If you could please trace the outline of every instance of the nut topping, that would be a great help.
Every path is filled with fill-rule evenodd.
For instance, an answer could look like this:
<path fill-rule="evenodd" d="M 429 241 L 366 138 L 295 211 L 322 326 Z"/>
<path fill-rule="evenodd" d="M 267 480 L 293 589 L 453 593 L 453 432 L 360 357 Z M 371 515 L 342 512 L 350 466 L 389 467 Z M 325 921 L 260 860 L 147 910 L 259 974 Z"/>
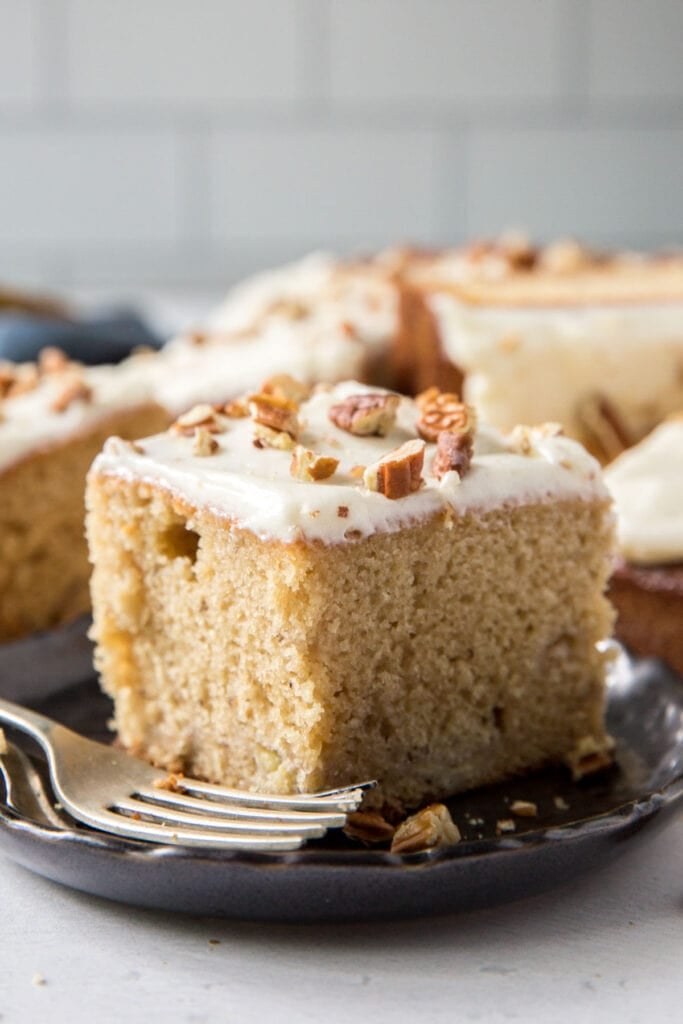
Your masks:
<path fill-rule="evenodd" d="M 418 490 L 421 487 L 425 445 L 424 441 L 415 439 L 405 443 L 366 469 L 364 475 L 365 486 L 370 490 L 377 491 L 392 499 L 402 498 Z"/>
<path fill-rule="evenodd" d="M 476 413 L 473 407 L 461 402 L 456 394 L 440 392 L 433 393 L 435 389 L 430 389 L 418 398 L 420 413 L 416 421 L 416 427 L 419 435 L 427 441 L 436 442 L 440 433 L 444 431 L 449 431 L 457 433 L 474 433 L 476 429 Z"/>
<path fill-rule="evenodd" d="M 461 840 L 461 835 L 446 806 L 440 802 L 428 806 L 405 820 L 397 829 L 394 835 L 391 847 L 391 853 L 411 853 L 457 843 Z"/>
<path fill-rule="evenodd" d="M 172 426 L 173 431 L 187 437 L 195 437 L 197 428 L 202 427 L 208 432 L 214 434 L 223 432 L 224 428 L 221 418 L 215 407 L 206 403 L 202 403 L 195 406 L 179 417 Z"/>
<path fill-rule="evenodd" d="M 343 831 L 350 837 L 358 840 L 365 844 L 372 844 L 390 841 L 394 837 L 395 827 L 389 822 L 378 811 L 357 811 L 349 814 Z"/>
<path fill-rule="evenodd" d="M 580 739 L 575 748 L 564 757 L 564 761 L 571 770 L 573 780 L 578 781 L 584 777 L 602 770 L 612 765 L 614 759 L 613 755 L 614 743 L 609 737 L 603 741 L 597 740 L 591 736 L 585 736 Z"/>
<path fill-rule="evenodd" d="M 66 354 L 62 349 L 52 346 L 48 346 L 41 350 L 38 357 L 38 369 L 40 374 L 48 374 L 62 371 L 68 366 L 69 360 Z"/>
<path fill-rule="evenodd" d="M 473 438 L 471 433 L 455 433 L 448 431 L 442 431 L 438 434 L 437 443 L 437 452 L 433 460 L 432 467 L 433 474 L 440 480 L 450 471 L 455 471 L 458 475 L 462 479 L 469 469 L 473 453 Z"/>
<path fill-rule="evenodd" d="M 211 434 L 211 431 L 205 426 L 197 426 L 194 431 L 193 452 L 194 455 L 203 457 L 215 454 L 219 448 L 219 444 Z"/>
<path fill-rule="evenodd" d="M 268 428 L 271 431 L 286 433 L 295 441 L 299 430 L 298 411 L 298 405 L 290 399 L 271 394 L 258 393 L 249 397 L 248 402 L 249 411 L 256 425 Z M 266 441 L 262 432 L 256 431 L 257 436 Z"/>
<path fill-rule="evenodd" d="M 76 401 L 90 402 L 92 399 L 92 388 L 83 380 L 79 378 L 75 378 L 67 383 L 51 404 L 51 410 L 60 413 L 64 412 Z"/>
<path fill-rule="evenodd" d="M 332 457 L 320 455 L 298 444 L 293 453 L 290 469 L 291 475 L 298 479 L 306 481 L 318 481 L 329 478 L 336 470 L 339 464 L 339 460 Z"/>
<path fill-rule="evenodd" d="M 305 384 L 286 373 L 282 373 L 269 378 L 261 385 L 261 393 L 267 395 L 273 395 L 279 398 L 290 400 L 297 404 L 299 404 L 307 399 L 310 394 L 310 388 Z"/>
<path fill-rule="evenodd" d="M 247 403 L 242 399 L 236 398 L 219 407 L 217 411 L 230 418 L 247 418 L 249 414 Z"/>
<path fill-rule="evenodd" d="M 358 436 L 385 436 L 391 429 L 395 421 L 400 400 L 399 396 L 391 394 L 370 393 L 350 396 L 343 401 L 330 407 L 328 414 L 330 421 L 342 430 Z"/>
<path fill-rule="evenodd" d="M 518 817 L 535 817 L 538 812 L 538 808 L 535 802 L 525 800 L 517 799 L 510 806 L 510 810 L 512 814 Z"/>

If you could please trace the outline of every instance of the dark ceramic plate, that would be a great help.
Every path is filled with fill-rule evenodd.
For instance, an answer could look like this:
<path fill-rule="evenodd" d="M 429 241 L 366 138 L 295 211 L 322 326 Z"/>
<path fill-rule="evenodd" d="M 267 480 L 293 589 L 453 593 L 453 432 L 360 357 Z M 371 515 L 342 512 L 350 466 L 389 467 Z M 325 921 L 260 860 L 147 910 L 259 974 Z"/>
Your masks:
<path fill-rule="evenodd" d="M 14 782 L 0 802 L 0 849 L 25 867 L 68 886 L 120 902 L 196 914 L 279 921 L 329 921 L 406 918 L 493 905 L 536 894 L 565 883 L 582 872 L 607 865 L 640 838 L 663 826 L 683 799 L 683 683 L 656 661 L 628 661 L 624 656 L 614 672 L 609 688 L 608 727 L 617 742 L 616 766 L 577 785 L 561 770 L 552 770 L 452 798 L 448 805 L 464 836 L 460 845 L 406 857 L 358 846 L 336 832 L 293 854 L 206 853 L 198 850 L 158 847 L 108 837 L 56 816 L 48 801 L 37 799 L 16 755 L 4 758 Z M 84 733 L 103 739 L 110 707 L 91 681 L 40 703 L 41 711 Z M 509 806 L 513 799 L 528 799 L 538 804 L 538 817 L 518 819 L 515 834 L 496 835 L 496 821 L 510 817 Z M 25 763 L 43 773 L 38 759 Z"/>
<path fill-rule="evenodd" d="M 85 615 L 72 622 L 52 630 L 33 634 L 20 640 L 0 644 L 0 696 L 24 704 L 42 700 L 86 680 L 93 678 L 93 646 L 86 636 L 91 622 L 90 615 Z"/>

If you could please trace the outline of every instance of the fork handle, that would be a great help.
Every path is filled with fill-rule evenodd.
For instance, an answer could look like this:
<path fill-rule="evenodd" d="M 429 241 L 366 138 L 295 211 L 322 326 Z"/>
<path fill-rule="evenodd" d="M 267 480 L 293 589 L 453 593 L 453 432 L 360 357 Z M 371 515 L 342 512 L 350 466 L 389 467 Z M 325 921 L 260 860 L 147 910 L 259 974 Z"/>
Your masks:
<path fill-rule="evenodd" d="M 45 716 L 0 697 L 0 725 L 9 725 L 25 733 L 35 740 L 48 755 L 49 753 L 49 737 L 56 728 L 64 728 Z"/>

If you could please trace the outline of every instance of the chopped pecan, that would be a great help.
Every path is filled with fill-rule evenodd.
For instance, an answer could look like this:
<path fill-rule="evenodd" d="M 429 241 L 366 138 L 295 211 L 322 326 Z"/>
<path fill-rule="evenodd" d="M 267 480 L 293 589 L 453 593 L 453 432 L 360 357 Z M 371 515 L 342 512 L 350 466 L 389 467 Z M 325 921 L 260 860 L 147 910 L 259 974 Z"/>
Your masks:
<path fill-rule="evenodd" d="M 306 481 L 318 481 L 329 478 L 336 470 L 339 464 L 339 460 L 332 457 L 320 455 L 298 444 L 293 453 L 290 469 L 292 477 Z"/>
<path fill-rule="evenodd" d="M 448 431 L 442 431 L 438 434 L 437 443 L 437 451 L 432 464 L 432 472 L 440 481 L 449 471 L 455 471 L 458 475 L 462 479 L 469 469 L 473 453 L 473 438 L 471 433 L 455 433 Z"/>
<path fill-rule="evenodd" d="M 366 844 L 372 844 L 390 841 L 394 837 L 395 827 L 389 822 L 378 811 L 358 811 L 350 813 L 347 817 L 344 832 L 350 837 Z"/>
<path fill-rule="evenodd" d="M 543 249 L 540 254 L 540 264 L 543 269 L 553 274 L 571 274 L 585 268 L 591 261 L 591 256 L 588 250 L 572 239 L 564 239 L 550 244 Z"/>
<path fill-rule="evenodd" d="M 399 396 L 393 394 L 369 393 L 350 396 L 343 401 L 330 407 L 328 417 L 332 423 L 341 429 L 352 434 L 362 436 L 385 436 L 394 424 L 400 400 Z"/>
<path fill-rule="evenodd" d="M 603 740 L 597 740 L 592 736 L 586 736 L 581 738 L 573 750 L 566 754 L 564 760 L 571 771 L 573 780 L 577 781 L 588 775 L 593 774 L 611 766 L 614 760 L 613 752 L 615 743 L 608 737 Z"/>
<path fill-rule="evenodd" d="M 418 490 L 422 482 L 422 471 L 424 460 L 425 441 L 415 439 L 405 443 L 375 463 L 367 467 L 364 474 L 364 482 L 369 490 L 378 491 L 391 499 L 402 498 Z"/>
<path fill-rule="evenodd" d="M 538 812 L 538 808 L 535 802 L 519 799 L 512 801 L 510 806 L 510 810 L 512 814 L 518 817 L 535 817 Z"/>
<path fill-rule="evenodd" d="M 194 455 L 203 457 L 215 454 L 219 448 L 219 444 L 212 435 L 210 430 L 205 426 L 197 426 L 194 431 L 193 452 Z"/>
<path fill-rule="evenodd" d="M 39 377 L 38 369 L 35 363 L 29 363 L 10 368 L 12 379 L 5 386 L 4 397 L 11 398 L 17 397 L 32 391 L 38 386 L 40 378 Z M 0 390 L 3 386 L 1 380 L 0 382 Z"/>
<path fill-rule="evenodd" d="M 292 435 L 286 431 L 274 429 L 261 423 L 256 422 L 254 425 L 254 438 L 253 443 L 256 448 L 262 449 L 266 447 L 287 451 L 291 451 L 295 446 L 296 442 Z"/>
<path fill-rule="evenodd" d="M 457 844 L 461 839 L 461 835 L 446 806 L 441 803 L 435 803 L 424 808 L 416 814 L 408 818 L 396 829 L 391 846 L 391 853 L 411 853 L 446 845 Z"/>
<path fill-rule="evenodd" d="M 11 390 L 15 382 L 16 377 L 14 369 L 8 364 L 0 365 L 0 398 L 5 397 Z"/>
<path fill-rule="evenodd" d="M 65 352 L 60 348 L 53 346 L 48 346 L 41 350 L 38 357 L 38 369 L 41 374 L 48 374 L 62 371 L 69 365 L 69 360 Z"/>
<path fill-rule="evenodd" d="M 498 819 L 496 823 L 496 833 L 499 835 L 516 831 L 516 825 L 513 819 L 509 818 L 505 818 L 503 819 Z"/>
<path fill-rule="evenodd" d="M 261 394 L 273 395 L 293 402 L 299 404 L 307 399 L 310 393 L 310 387 L 288 374 L 284 373 L 269 377 L 261 386 Z"/>
<path fill-rule="evenodd" d="M 92 389 L 82 378 L 76 378 L 68 382 L 53 401 L 50 407 L 52 411 L 59 413 L 65 412 L 75 401 L 90 402 L 92 399 Z"/>
<path fill-rule="evenodd" d="M 186 436 L 194 436 L 195 428 L 202 426 L 214 433 L 219 431 L 219 424 L 216 412 L 213 406 L 206 403 L 202 403 L 195 406 L 180 416 L 175 422 L 172 427 L 175 432 L 183 434 Z"/>
<path fill-rule="evenodd" d="M 217 407 L 217 411 L 229 418 L 245 418 L 249 416 L 249 410 L 246 400 L 238 398 L 237 398 Z"/>
<path fill-rule="evenodd" d="M 272 394 L 259 393 L 250 396 L 248 400 L 248 407 L 255 424 L 268 428 L 272 431 L 287 433 L 291 439 L 295 440 L 299 431 L 298 410 L 298 404 L 289 399 Z M 262 436 L 258 431 L 257 436 Z"/>
<path fill-rule="evenodd" d="M 427 391 L 421 397 L 420 411 L 416 421 L 416 429 L 421 437 L 430 442 L 436 442 L 439 434 L 443 431 L 448 431 L 458 433 L 474 433 L 476 429 L 476 413 L 473 407 L 461 402 L 456 394 L 440 392 L 430 395 Z"/>
<path fill-rule="evenodd" d="M 300 300 L 289 298 L 280 298 L 271 303 L 267 309 L 265 315 L 280 316 L 293 321 L 297 321 L 305 319 L 310 315 L 311 309 L 307 304 Z"/>

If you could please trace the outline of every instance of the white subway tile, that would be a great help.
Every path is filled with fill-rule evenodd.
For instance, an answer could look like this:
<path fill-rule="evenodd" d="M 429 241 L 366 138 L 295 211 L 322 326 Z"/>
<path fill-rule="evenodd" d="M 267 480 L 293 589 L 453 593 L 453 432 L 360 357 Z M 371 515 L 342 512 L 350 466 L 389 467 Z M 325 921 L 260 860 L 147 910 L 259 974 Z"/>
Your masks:
<path fill-rule="evenodd" d="M 646 241 L 651 238 L 680 240 L 680 227 L 683 222 L 683 195 L 680 184 L 680 169 L 683 162 L 683 131 L 662 129 L 507 130 L 475 132 L 471 140 L 468 175 L 468 225 L 471 233 L 492 233 L 508 225 L 525 226 L 540 237 L 573 234 L 605 241 L 629 238 Z"/>
<path fill-rule="evenodd" d="M 612 100 L 657 99 L 683 99 L 683 1 L 674 0 L 592 0 L 590 7 L 589 38 L 590 69 L 589 84 L 591 96 Z"/>
<path fill-rule="evenodd" d="M 299 93 L 299 30 L 296 0 L 113 0 L 68 0 L 69 93 L 74 103 L 98 102 L 130 104 L 172 101 L 181 105 L 263 100 L 287 102 Z"/>
<path fill-rule="evenodd" d="M 16 105 L 20 106 L 30 104 L 34 97 L 36 89 L 37 67 L 37 13 L 34 0 L 0 0 L 0 110 L 4 107 Z"/>
<path fill-rule="evenodd" d="M 75 243 L 96 241 L 100 244 L 125 240 L 142 242 L 174 239 L 177 235 L 176 144 L 169 134 L 147 134 L 58 131 L 51 130 L 0 134 L 0 229 L 4 242 L 57 244 L 65 247 Z"/>
<path fill-rule="evenodd" d="M 354 101 L 387 101 L 456 103 L 472 101 L 522 101 L 550 98 L 558 91 L 557 59 L 560 42 L 559 20 L 561 0 L 375 0 L 331 0 L 331 94 L 336 99 Z"/>
<path fill-rule="evenodd" d="M 426 131 L 336 130 L 219 133 L 212 142 L 212 216 L 215 235 L 222 239 L 294 239 L 311 244 L 324 244 L 326 240 L 347 239 L 361 245 L 380 243 L 389 239 L 430 237 L 437 227 L 434 190 L 436 145 L 434 136 Z"/>

